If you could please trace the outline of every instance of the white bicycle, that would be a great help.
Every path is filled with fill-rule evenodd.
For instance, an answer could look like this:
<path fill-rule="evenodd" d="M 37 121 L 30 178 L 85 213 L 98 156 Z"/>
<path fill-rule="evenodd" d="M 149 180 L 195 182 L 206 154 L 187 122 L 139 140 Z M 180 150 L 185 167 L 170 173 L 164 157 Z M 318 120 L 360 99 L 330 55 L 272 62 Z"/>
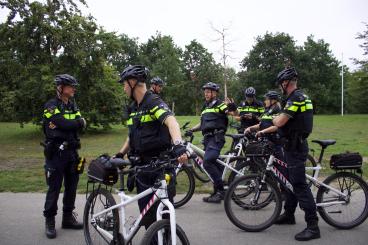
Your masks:
<path fill-rule="evenodd" d="M 176 224 L 176 216 L 174 207 L 168 198 L 167 184 L 170 180 L 171 176 L 165 173 L 165 169 L 173 166 L 176 160 L 167 158 L 163 160 L 160 158 L 148 165 L 142 166 L 137 166 L 128 170 L 123 169 L 131 165 L 130 161 L 116 158 L 109 161 L 110 166 L 116 168 L 118 172 L 120 185 L 118 193 L 121 202 L 117 204 L 111 192 L 104 188 L 99 183 L 97 188 L 88 196 L 84 211 L 84 232 L 86 243 L 90 245 L 103 244 L 112 244 L 117 245 L 132 244 L 132 240 L 140 228 L 140 224 L 143 218 L 147 213 L 149 209 L 153 207 L 156 202 L 159 202 L 156 214 L 156 222 L 151 225 L 146 232 L 140 244 L 144 245 L 155 244 L 161 245 L 168 244 L 190 244 L 189 240 L 181 227 Z M 158 178 L 154 185 L 138 195 L 132 197 L 125 194 L 124 189 L 124 175 L 134 172 L 138 173 L 153 170 L 160 173 Z M 154 192 L 154 194 L 152 198 L 144 209 L 130 227 L 126 219 L 127 218 L 125 207 Z M 170 219 L 163 219 L 163 214 L 168 214 Z"/>

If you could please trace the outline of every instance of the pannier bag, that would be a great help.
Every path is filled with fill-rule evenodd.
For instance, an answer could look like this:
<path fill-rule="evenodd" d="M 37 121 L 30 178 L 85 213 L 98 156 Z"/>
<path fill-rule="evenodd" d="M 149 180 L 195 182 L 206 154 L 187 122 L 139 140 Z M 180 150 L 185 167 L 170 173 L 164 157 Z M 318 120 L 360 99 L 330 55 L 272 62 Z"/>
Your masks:
<path fill-rule="evenodd" d="M 347 153 L 336 154 L 331 156 L 330 163 L 330 167 L 333 169 L 360 169 L 362 166 L 362 157 L 359 153 L 355 153 L 345 152 Z"/>
<path fill-rule="evenodd" d="M 117 182 L 118 178 L 118 174 L 117 169 L 111 166 L 110 161 L 109 163 L 110 157 L 107 155 L 102 155 L 97 158 L 91 161 L 88 168 L 87 174 L 90 180 L 101 183 L 107 185 L 113 185 Z"/>

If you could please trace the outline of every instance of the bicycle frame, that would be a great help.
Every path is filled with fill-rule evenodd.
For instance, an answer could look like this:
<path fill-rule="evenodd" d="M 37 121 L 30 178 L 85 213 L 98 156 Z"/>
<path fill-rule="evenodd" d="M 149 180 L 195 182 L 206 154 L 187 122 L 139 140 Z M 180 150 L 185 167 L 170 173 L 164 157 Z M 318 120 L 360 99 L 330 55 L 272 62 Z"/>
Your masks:
<path fill-rule="evenodd" d="M 283 167 L 287 168 L 287 163 L 283 162 L 282 160 L 278 159 L 273 155 L 270 155 L 266 168 L 266 171 L 270 171 L 283 186 L 292 192 L 294 192 L 293 188 L 291 184 L 287 178 L 275 167 L 274 163 L 276 163 Z M 318 187 L 322 186 L 326 188 L 340 196 L 341 196 L 346 200 L 348 196 L 345 194 L 334 188 L 330 186 L 325 184 L 317 179 L 319 171 L 321 167 L 319 163 L 316 167 L 309 167 L 309 169 L 313 169 L 316 170 L 316 171 L 313 177 L 307 174 L 305 174 L 306 178 L 312 182 L 314 186 Z M 317 207 L 322 206 L 328 206 L 338 204 L 342 204 L 346 202 L 344 201 L 334 201 L 336 202 L 321 203 L 317 203 L 316 205 Z M 264 174 L 262 182 L 263 181 L 264 181 L 266 177 Z"/>
<path fill-rule="evenodd" d="M 131 240 L 140 228 L 140 223 L 143 218 L 151 207 L 159 200 L 161 200 L 156 213 L 156 217 L 157 221 L 162 220 L 162 215 L 166 213 L 170 214 L 170 224 L 171 232 L 172 244 L 176 245 L 176 218 L 174 206 L 172 204 L 168 199 L 167 188 L 167 184 L 165 180 L 160 180 L 161 185 L 157 188 L 153 187 L 149 188 L 143 192 L 133 197 L 126 195 L 124 191 L 119 191 L 118 194 L 122 202 L 97 213 L 92 216 L 91 222 L 102 235 L 111 240 L 113 239 L 113 235 L 108 232 L 97 225 L 95 219 L 99 216 L 105 214 L 110 211 L 114 209 L 118 209 L 119 213 L 120 221 L 119 219 L 120 227 L 119 233 L 123 235 L 124 240 L 125 244 L 131 241 Z M 131 227 L 130 226 L 128 230 L 125 226 L 126 222 L 126 216 L 125 207 L 132 203 L 136 202 L 143 197 L 152 194 L 150 193 L 155 193 L 144 209 L 136 219 Z M 163 243 L 162 233 L 160 230 L 158 238 L 158 241 L 160 245 Z M 170 210 L 163 210 L 165 206 Z"/>
<path fill-rule="evenodd" d="M 226 173 L 227 169 L 229 169 L 233 171 L 242 176 L 243 174 L 235 169 L 230 163 L 231 159 L 232 158 L 236 156 L 240 156 L 240 155 L 242 151 L 242 145 L 239 146 L 240 147 L 237 155 L 235 155 L 231 153 L 227 155 L 220 155 L 216 161 L 225 167 L 222 175 L 222 179 L 224 180 Z M 187 149 L 194 151 L 194 153 L 195 153 L 202 158 L 204 158 L 205 151 L 189 142 L 187 144 Z M 203 164 L 198 164 L 199 166 L 206 174 L 210 179 L 213 183 L 213 180 L 203 166 Z M 179 164 L 179 168 L 176 170 L 176 174 L 178 173 L 182 164 Z M 224 159 L 224 161 L 223 161 L 219 159 Z M 238 147 L 238 145 L 241 143 L 238 143 L 237 146 Z"/>

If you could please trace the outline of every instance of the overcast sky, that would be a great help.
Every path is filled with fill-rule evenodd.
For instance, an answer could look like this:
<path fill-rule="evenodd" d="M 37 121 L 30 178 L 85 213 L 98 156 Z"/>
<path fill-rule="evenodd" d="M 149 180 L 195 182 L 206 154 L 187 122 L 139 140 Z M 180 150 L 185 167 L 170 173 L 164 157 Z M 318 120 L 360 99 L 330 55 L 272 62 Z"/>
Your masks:
<path fill-rule="evenodd" d="M 362 0 L 259 0 L 255 1 L 245 0 L 225 0 L 218 1 L 212 0 L 140 0 L 134 1 L 112 0 L 86 0 L 89 7 L 84 13 L 90 13 L 97 19 L 99 24 L 103 26 L 109 31 L 115 31 L 119 33 L 124 33 L 131 37 L 138 37 L 140 42 L 144 42 L 158 31 L 165 35 L 172 36 L 176 44 L 183 48 L 192 40 L 196 39 L 215 55 L 216 60 L 220 62 L 219 52 L 221 48 L 221 42 L 213 42 L 218 36 L 211 29 L 210 22 L 217 28 L 229 27 L 228 40 L 233 42 L 228 47 L 233 51 L 230 55 L 234 58 L 228 61 L 232 67 L 239 69 L 238 64 L 255 43 L 255 37 L 263 35 L 267 32 L 285 32 L 294 37 L 298 45 L 302 45 L 308 35 L 313 34 L 316 39 L 323 39 L 330 44 L 331 50 L 339 61 L 343 52 L 344 56 L 344 63 L 353 69 L 354 67 L 350 58 L 362 58 L 363 50 L 359 47 L 360 41 L 355 39 L 357 33 L 365 29 L 363 22 L 368 22 L 368 0 Z"/>
<path fill-rule="evenodd" d="M 172 36 L 176 44 L 183 48 L 195 38 L 204 45 L 214 56 L 216 60 L 220 63 L 221 42 L 212 41 L 219 37 L 211 28 L 210 22 L 218 29 L 228 26 L 227 40 L 232 41 L 227 48 L 233 51 L 229 54 L 233 58 L 228 60 L 229 65 L 239 70 L 239 63 L 255 43 L 255 38 L 268 32 L 284 32 L 293 36 L 298 45 L 302 45 L 308 35 L 313 34 L 316 40 L 323 39 L 327 42 L 336 58 L 341 61 L 342 52 L 344 56 L 344 63 L 352 69 L 356 68 L 350 58 L 362 58 L 363 50 L 359 46 L 362 42 L 355 38 L 358 32 L 362 32 L 366 29 L 362 22 L 368 22 L 368 0 L 241 0 L 147 0 L 127 1 L 123 0 L 87 0 L 88 9 L 82 9 L 84 14 L 91 13 L 106 30 L 126 34 L 131 37 L 137 37 L 140 42 L 145 42 L 158 31 L 165 35 Z M 0 10 L 1 20 L 4 20 L 5 12 Z"/>

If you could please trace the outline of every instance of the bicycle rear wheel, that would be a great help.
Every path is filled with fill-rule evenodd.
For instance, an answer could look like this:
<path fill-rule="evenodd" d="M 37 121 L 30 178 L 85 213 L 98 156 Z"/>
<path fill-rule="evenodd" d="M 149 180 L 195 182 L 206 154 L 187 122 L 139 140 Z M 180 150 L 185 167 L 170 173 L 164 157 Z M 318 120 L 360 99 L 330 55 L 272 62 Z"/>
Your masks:
<path fill-rule="evenodd" d="M 171 236 L 170 221 L 166 219 L 165 220 L 161 220 L 156 222 L 149 227 L 144 236 L 141 242 L 141 245 L 144 245 L 157 244 L 158 231 L 162 232 L 163 241 L 163 245 L 172 245 Z M 178 225 L 176 225 L 176 236 L 177 234 L 176 244 L 181 245 L 189 245 L 190 243 L 185 233 L 182 228 Z"/>
<path fill-rule="evenodd" d="M 314 175 L 316 170 L 310 169 L 307 168 L 310 167 L 316 167 L 317 165 L 317 164 L 313 156 L 309 154 L 308 153 L 307 159 L 305 163 L 306 171 L 305 169 L 306 174 L 307 174 L 313 177 Z M 309 187 L 311 187 L 313 183 L 311 183 L 313 182 L 307 179 L 306 181 L 307 181 Z"/>
<path fill-rule="evenodd" d="M 340 229 L 350 229 L 359 225 L 367 219 L 368 215 L 368 186 L 362 178 L 350 172 L 338 172 L 328 177 L 323 183 L 333 188 L 334 188 L 347 195 L 347 198 L 337 194 L 325 187 L 321 186 L 318 191 L 316 201 L 317 201 L 318 211 L 322 218 L 330 225 Z M 343 202 L 339 204 L 334 204 L 331 202 Z"/>
<path fill-rule="evenodd" d="M 225 196 L 224 203 L 227 216 L 234 225 L 243 230 L 251 232 L 257 232 L 266 229 L 274 223 L 281 211 L 282 202 L 281 199 L 280 192 L 275 182 L 266 179 L 264 183 L 261 182 L 261 175 L 249 175 L 240 177 L 234 180 L 230 186 Z M 272 201 L 265 201 L 272 195 Z M 263 204 L 267 202 L 267 206 Z"/>
<path fill-rule="evenodd" d="M 195 189 L 195 179 L 193 173 L 193 172 L 189 167 L 183 166 L 182 167 L 176 176 L 176 190 L 177 194 L 174 198 L 174 202 L 173 204 L 175 208 L 178 208 L 186 204 L 192 197 L 194 193 Z"/>
<path fill-rule="evenodd" d="M 112 206 L 117 205 L 112 195 L 107 189 L 99 188 L 91 193 L 88 198 L 85 205 L 83 218 L 84 232 L 85 240 L 88 245 L 107 244 L 118 244 L 119 221 L 119 214 L 117 208 L 111 211 L 99 216 L 95 218 L 95 225 L 91 220 L 93 215 L 102 211 Z M 113 242 L 104 236 L 97 230 L 96 225 L 97 225 L 103 229 L 109 231 L 109 233 L 113 235 Z"/>

